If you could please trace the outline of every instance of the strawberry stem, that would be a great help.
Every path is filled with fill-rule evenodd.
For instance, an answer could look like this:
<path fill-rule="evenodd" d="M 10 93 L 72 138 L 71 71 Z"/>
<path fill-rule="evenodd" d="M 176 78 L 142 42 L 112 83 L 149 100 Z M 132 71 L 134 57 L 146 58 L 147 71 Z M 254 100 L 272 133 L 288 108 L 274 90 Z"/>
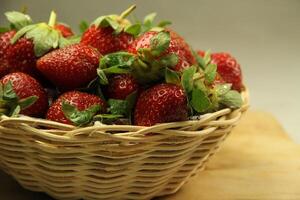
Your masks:
<path fill-rule="evenodd" d="M 51 12 L 48 24 L 50 27 L 54 27 L 56 23 L 56 20 L 57 16 L 55 12 L 53 11 L 51 11 Z"/>
<path fill-rule="evenodd" d="M 121 19 L 125 19 L 136 7 L 136 5 L 132 5 L 132 6 L 128 8 L 128 9 L 121 13 L 120 18 Z"/>

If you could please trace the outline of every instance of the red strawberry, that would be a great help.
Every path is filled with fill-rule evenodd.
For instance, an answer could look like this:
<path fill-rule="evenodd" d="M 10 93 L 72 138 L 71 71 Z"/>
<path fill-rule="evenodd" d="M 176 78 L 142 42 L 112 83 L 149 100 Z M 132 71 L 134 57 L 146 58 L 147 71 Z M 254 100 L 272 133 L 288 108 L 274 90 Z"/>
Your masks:
<path fill-rule="evenodd" d="M 162 56 L 170 54 L 175 54 L 178 58 L 177 65 L 171 67 L 176 71 L 180 71 L 192 65 L 196 62 L 194 57 L 189 46 L 184 40 L 184 39 L 175 32 L 169 29 L 166 29 L 166 32 L 170 33 L 170 38 L 169 47 L 159 56 Z M 159 32 L 154 31 L 150 31 L 145 33 L 136 39 L 128 48 L 128 52 L 135 54 L 137 54 L 139 49 L 146 48 L 150 48 L 151 44 L 151 38 L 152 38 L 158 34 Z"/>
<path fill-rule="evenodd" d="M 119 74 L 114 76 L 109 79 L 109 84 L 107 87 L 107 94 L 108 98 L 124 100 L 129 95 L 134 92 L 138 90 L 139 87 L 138 84 L 132 75 L 128 74 Z"/>
<path fill-rule="evenodd" d="M 41 58 L 37 61 L 37 66 L 38 70 L 57 86 L 63 89 L 72 89 L 84 86 L 87 84 L 97 76 L 96 70 L 98 66 L 100 55 L 100 53 L 93 47 L 81 44 L 73 44 L 57 50 L 52 51 Z"/>
<path fill-rule="evenodd" d="M 7 50 L 11 45 L 10 40 L 12 39 L 16 32 L 17 31 L 14 30 L 7 32 L 0 35 L 0 78 L 9 73 L 10 70 L 9 65 L 7 59 Z"/>
<path fill-rule="evenodd" d="M 56 24 L 54 27 L 55 29 L 60 31 L 62 33 L 63 37 L 69 37 L 74 35 L 74 34 L 71 28 L 68 26 L 64 24 L 60 23 Z"/>
<path fill-rule="evenodd" d="M 49 24 L 43 23 L 32 24 L 24 27 L 19 30 L 14 36 L 11 41 L 12 45 L 8 48 L 7 53 L 7 60 L 12 72 L 20 71 L 39 77 L 38 72 L 36 68 L 36 62 L 37 58 L 42 56 L 53 49 L 57 48 L 65 40 L 54 27 L 56 23 L 56 14 L 53 12 L 51 12 Z"/>
<path fill-rule="evenodd" d="M 90 94 L 82 92 L 75 91 L 71 91 L 63 94 L 51 105 L 47 113 L 46 119 L 50 120 L 55 121 L 62 123 L 69 124 L 80 125 L 88 123 L 95 114 L 99 112 L 102 113 L 106 113 L 106 104 L 100 97 Z M 72 114 L 75 115 L 75 118 L 72 118 Z"/>
<path fill-rule="evenodd" d="M 188 114 L 187 99 L 182 88 L 179 86 L 172 84 L 159 84 L 141 93 L 137 101 L 134 114 L 134 124 L 144 126 L 151 126 L 158 123 L 187 120 Z"/>
<path fill-rule="evenodd" d="M 4 86 L 4 90 L 5 90 L 5 86 L 9 83 L 11 83 L 12 88 L 17 97 L 17 100 L 21 100 L 29 97 L 36 96 L 37 98 L 35 102 L 26 108 L 20 111 L 20 113 L 25 115 L 37 117 L 43 117 L 48 107 L 48 102 L 47 95 L 45 91 L 38 81 L 37 81 L 32 77 L 28 75 L 21 72 L 15 72 L 17 73 L 12 73 L 7 75 L 3 77 L 0 81 Z M 4 100 L 8 100 L 4 97 L 3 98 Z M 9 98 L 14 99 L 14 98 L 9 97 Z"/>
<path fill-rule="evenodd" d="M 11 72 L 18 72 L 18 71 L 26 73 L 35 76 L 37 76 L 36 63 L 36 57 L 34 51 L 34 45 L 32 41 L 32 40 L 24 38 L 20 38 L 17 42 L 12 45 L 8 49 L 7 53 L 7 57 L 8 63 L 11 69 Z"/>
<path fill-rule="evenodd" d="M 232 87 L 234 90 L 241 91 L 243 87 L 242 78 L 242 74 L 240 66 L 234 57 L 227 53 L 213 53 L 212 56 L 212 60 L 211 62 L 216 64 L 217 66 L 217 71 L 223 79 L 225 82 L 233 84 L 232 85 Z"/>
<path fill-rule="evenodd" d="M 100 28 L 102 27 L 97 27 L 93 24 L 83 35 L 81 41 L 82 44 L 90 45 L 98 49 L 100 53 L 104 55 L 110 53 L 125 50 L 128 46 L 133 40 L 133 36 L 127 33 L 123 32 L 120 33 L 116 35 L 114 33 L 114 29 L 110 27 Z"/>
<path fill-rule="evenodd" d="M 94 22 L 84 33 L 81 40 L 81 44 L 90 45 L 98 49 L 99 52 L 104 55 L 110 53 L 125 50 L 132 41 L 133 41 L 134 37 L 132 34 L 125 32 L 125 27 L 130 26 L 130 22 L 124 18 L 132 12 L 136 8 L 133 6 L 127 10 L 120 15 L 121 16 L 115 15 L 102 16 L 98 18 Z"/>

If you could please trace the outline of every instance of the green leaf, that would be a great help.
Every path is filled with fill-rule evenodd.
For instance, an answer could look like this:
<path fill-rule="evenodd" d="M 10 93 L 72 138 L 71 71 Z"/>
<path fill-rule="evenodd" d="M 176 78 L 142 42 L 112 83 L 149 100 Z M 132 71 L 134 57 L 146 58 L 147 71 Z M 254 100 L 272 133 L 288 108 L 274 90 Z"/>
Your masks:
<path fill-rule="evenodd" d="M 196 53 L 198 52 L 195 52 L 193 49 L 192 52 L 196 60 L 198 65 L 199 65 L 200 68 L 204 70 L 206 65 L 204 59 L 200 56 Z"/>
<path fill-rule="evenodd" d="M 81 37 L 79 36 L 72 36 L 67 38 L 61 37 L 59 39 L 59 48 L 62 48 L 69 45 L 79 43 L 81 39 Z"/>
<path fill-rule="evenodd" d="M 206 111 L 210 109 L 211 104 L 210 100 L 206 94 L 206 93 L 199 89 L 195 88 L 192 92 L 191 104 L 194 109 L 198 112 L 201 113 Z"/>
<path fill-rule="evenodd" d="M 170 21 L 165 21 L 167 20 L 159 22 L 157 26 L 160 27 L 164 27 L 172 24 L 172 22 Z"/>
<path fill-rule="evenodd" d="M 206 67 L 210 62 L 211 60 L 211 55 L 210 50 L 207 50 L 205 53 L 203 60 L 204 60 L 205 64 Z"/>
<path fill-rule="evenodd" d="M 147 15 L 146 15 L 144 19 L 143 24 L 145 27 L 151 28 L 153 25 L 154 20 L 157 15 L 157 13 L 151 13 Z"/>
<path fill-rule="evenodd" d="M 97 114 L 99 115 L 95 115 L 93 118 L 94 121 L 99 121 L 103 123 L 107 123 L 108 124 L 117 120 L 118 119 L 123 117 L 123 115 L 107 114 Z"/>
<path fill-rule="evenodd" d="M 166 68 L 165 73 L 165 79 L 166 83 L 170 83 L 178 85 L 180 84 L 180 78 L 177 72 L 172 70 L 168 68 Z"/>
<path fill-rule="evenodd" d="M 125 26 L 124 32 L 128 33 L 136 37 L 137 36 L 140 34 L 141 30 L 141 24 L 137 23 L 137 24 L 130 25 L 126 27 Z"/>
<path fill-rule="evenodd" d="M 118 74 L 129 73 L 131 72 L 131 68 L 128 66 L 115 66 L 111 67 L 103 69 L 103 72 L 106 74 Z"/>
<path fill-rule="evenodd" d="M 184 69 L 183 72 L 182 76 L 181 81 L 182 86 L 187 94 L 193 90 L 193 77 L 196 72 L 196 68 L 195 66 L 191 66 L 191 67 Z"/>
<path fill-rule="evenodd" d="M 108 85 L 108 80 L 103 70 L 99 68 L 98 67 L 97 72 L 99 79 L 99 81 L 101 85 Z"/>
<path fill-rule="evenodd" d="M 3 92 L 3 99 L 9 101 L 13 101 L 18 100 L 18 97 L 13 88 L 11 81 L 8 81 L 5 85 L 4 83 Z"/>
<path fill-rule="evenodd" d="M 24 14 L 20 12 L 12 11 L 10 12 L 6 12 L 5 15 L 13 27 L 13 28 L 18 30 L 28 25 L 32 24 L 32 21 L 29 15 Z"/>
<path fill-rule="evenodd" d="M 229 91 L 225 94 L 220 97 L 220 103 L 230 108 L 240 108 L 242 106 L 243 102 L 242 98 L 240 93 L 234 90 L 231 90 Z"/>
<path fill-rule="evenodd" d="M 80 33 L 84 33 L 89 27 L 89 25 L 87 21 L 81 21 L 79 25 L 79 27 Z"/>
<path fill-rule="evenodd" d="M 127 107 L 128 105 L 126 100 L 113 99 L 109 99 L 107 102 L 109 106 L 109 110 L 111 114 L 118 115 L 125 115 L 125 117 L 128 113 L 127 112 Z"/>
<path fill-rule="evenodd" d="M 26 98 L 20 99 L 18 102 L 19 107 L 20 105 L 21 110 L 23 110 L 29 107 L 35 103 L 37 101 L 38 97 L 39 96 L 31 96 Z"/>
<path fill-rule="evenodd" d="M 0 27 L 0 33 L 4 33 L 10 31 L 10 28 L 6 27 Z"/>
<path fill-rule="evenodd" d="M 153 56 L 158 56 L 162 54 L 162 53 L 168 49 L 170 42 L 170 33 L 168 32 L 163 31 L 158 33 L 150 39 L 150 46 L 151 52 Z"/>
<path fill-rule="evenodd" d="M 9 114 L 9 116 L 15 117 L 18 116 L 21 110 L 21 109 L 20 105 L 16 105 L 11 111 Z"/>
<path fill-rule="evenodd" d="M 107 27 L 109 26 L 113 28 L 114 30 L 118 30 L 120 26 L 121 25 L 117 22 L 116 17 L 118 16 L 113 15 L 109 15 L 107 16 L 102 16 L 96 19 L 92 24 L 93 24 L 97 27 Z"/>
<path fill-rule="evenodd" d="M 135 60 L 136 59 L 135 55 L 125 52 L 118 52 L 114 53 L 108 54 L 101 58 L 100 61 L 99 65 L 101 69 L 109 68 L 112 67 L 131 66 Z"/>
<path fill-rule="evenodd" d="M 215 64 L 208 64 L 205 69 L 204 72 L 206 81 L 209 83 L 212 83 L 215 79 L 217 72 L 217 65 Z"/>
<path fill-rule="evenodd" d="M 214 89 L 215 90 L 217 95 L 219 96 L 223 96 L 224 95 L 228 92 L 230 91 L 232 85 L 230 84 L 219 84 L 221 85 L 216 85 Z"/>
<path fill-rule="evenodd" d="M 99 105 L 94 105 L 85 110 L 81 111 L 80 111 L 74 106 L 65 101 L 63 101 L 62 104 L 62 110 L 66 118 L 68 119 L 76 125 L 79 126 L 87 124 L 92 120 L 94 116 L 101 108 Z"/>
<path fill-rule="evenodd" d="M 26 26 L 19 30 L 14 36 L 11 40 L 12 45 L 13 44 L 27 32 L 32 29 L 35 28 L 35 25 L 29 25 L 27 26 Z"/>
<path fill-rule="evenodd" d="M 196 79 L 198 80 L 194 80 L 194 88 L 200 89 L 201 90 L 205 92 L 207 92 L 207 89 L 205 83 L 200 79 Z"/>
<path fill-rule="evenodd" d="M 173 53 L 171 54 L 169 54 L 160 58 L 159 61 L 160 64 L 167 67 L 171 67 L 171 68 L 177 65 L 178 61 L 179 60 L 177 55 Z"/>

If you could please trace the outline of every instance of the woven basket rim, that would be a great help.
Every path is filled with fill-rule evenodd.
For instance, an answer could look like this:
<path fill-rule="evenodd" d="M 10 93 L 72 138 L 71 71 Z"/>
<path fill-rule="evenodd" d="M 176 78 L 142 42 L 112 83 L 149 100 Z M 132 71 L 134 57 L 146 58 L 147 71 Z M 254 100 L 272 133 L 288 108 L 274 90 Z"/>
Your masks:
<path fill-rule="evenodd" d="M 208 113 L 200 116 L 200 119 L 196 119 L 184 121 L 157 124 L 153 126 L 145 127 L 147 126 L 125 125 L 109 125 L 96 121 L 93 126 L 83 127 L 78 127 L 44 119 L 30 117 L 26 116 L 14 117 L 8 117 L 4 115 L 0 116 L 0 128 L 5 125 L 16 126 L 21 126 L 18 128 L 23 128 L 47 139 L 53 139 L 57 141 L 65 141 L 80 135 L 86 135 L 96 131 L 99 136 L 99 130 L 102 136 L 124 139 L 124 138 L 131 139 L 137 139 L 136 137 L 144 136 L 146 133 L 156 132 L 162 135 L 169 134 L 174 134 L 177 136 L 192 136 L 199 135 L 199 131 L 184 130 L 188 127 L 197 127 L 201 126 L 206 127 L 202 130 L 201 135 L 208 134 L 217 129 L 220 124 L 218 121 L 221 121 L 222 116 L 229 115 L 233 113 L 237 113 L 233 119 L 222 119 L 222 124 L 233 124 L 238 121 L 242 112 L 248 109 L 249 105 L 249 93 L 247 89 L 242 92 L 243 104 L 241 108 L 235 109 L 226 108 L 212 113 Z M 49 127 L 51 129 L 43 129 L 37 126 Z"/>

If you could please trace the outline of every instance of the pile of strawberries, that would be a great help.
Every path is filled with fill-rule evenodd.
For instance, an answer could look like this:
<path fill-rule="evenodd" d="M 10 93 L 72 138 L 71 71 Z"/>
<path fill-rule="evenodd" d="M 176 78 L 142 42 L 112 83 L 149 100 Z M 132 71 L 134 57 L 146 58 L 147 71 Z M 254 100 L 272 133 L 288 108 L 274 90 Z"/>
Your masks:
<path fill-rule="evenodd" d="M 238 108 L 242 105 L 242 99 L 240 93 L 243 89 L 242 77 L 240 66 L 235 59 L 229 53 L 214 53 L 192 50 L 185 40 L 173 30 L 165 26 L 171 25 L 167 20 L 154 25 L 155 13 L 147 15 L 143 21 L 131 22 L 125 18 L 136 8 L 132 6 L 120 15 L 108 15 L 99 17 L 89 25 L 81 23 L 82 34 L 76 36 L 68 25 L 56 22 L 56 14 L 52 12 L 48 23 L 33 23 L 28 15 L 14 11 L 4 13 L 10 23 L 9 28 L 0 28 L 0 113 L 9 116 L 27 115 L 78 126 L 86 126 L 98 121 L 108 124 L 130 124 L 144 126 L 151 126 L 158 123 L 183 121 L 202 114 L 219 110 L 228 107 L 233 109 Z"/>

